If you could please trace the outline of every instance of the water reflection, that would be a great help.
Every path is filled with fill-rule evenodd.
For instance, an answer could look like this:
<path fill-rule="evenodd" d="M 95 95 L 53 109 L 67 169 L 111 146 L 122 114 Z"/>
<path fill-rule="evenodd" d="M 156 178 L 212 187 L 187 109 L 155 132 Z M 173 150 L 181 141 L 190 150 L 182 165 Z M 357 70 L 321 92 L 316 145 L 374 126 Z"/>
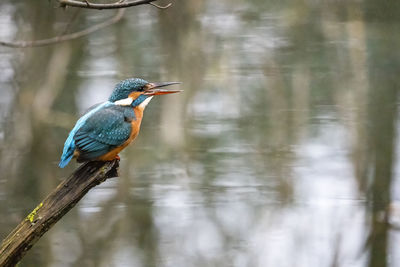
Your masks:
<path fill-rule="evenodd" d="M 397 31 L 398 6 L 355 1 L 320 3 L 313 2 L 223 1 L 217 2 L 188 0 L 175 3 L 174 7 L 164 11 L 143 7 L 130 9 L 122 22 L 83 39 L 50 47 L 20 50 L 0 47 L 0 151 L 1 155 L 0 198 L 0 238 L 4 236 L 43 198 L 77 165 L 61 170 L 56 166 L 62 144 L 77 115 L 93 104 L 107 98 L 114 84 L 122 78 L 137 76 L 153 81 L 182 80 L 183 94 L 154 99 L 146 111 L 142 131 L 135 145 L 122 153 L 121 177 L 108 181 L 92 191 L 37 244 L 22 262 L 21 266 L 338 266 L 400 266 L 397 250 L 399 222 L 399 212 L 397 119 L 398 58 L 395 53 L 400 42 Z M 50 36 L 67 24 L 73 12 L 49 9 L 47 2 L 18 4 L 4 0 L 0 5 L 0 37 L 4 39 L 36 39 Z M 105 18 L 94 11 L 81 11 L 73 27 L 92 24 Z"/>

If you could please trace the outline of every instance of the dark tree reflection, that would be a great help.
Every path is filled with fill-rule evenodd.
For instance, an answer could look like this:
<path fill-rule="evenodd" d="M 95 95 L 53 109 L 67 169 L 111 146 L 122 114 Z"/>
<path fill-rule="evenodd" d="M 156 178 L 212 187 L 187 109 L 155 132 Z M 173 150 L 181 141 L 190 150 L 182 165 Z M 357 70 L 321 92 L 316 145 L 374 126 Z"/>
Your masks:
<path fill-rule="evenodd" d="M 375 267 L 390 266 L 388 254 L 389 248 L 389 207 L 392 200 L 391 195 L 395 163 L 395 150 L 397 139 L 398 92 L 400 84 L 397 70 L 400 66 L 400 57 L 394 52 L 400 44 L 400 38 L 392 33 L 399 21 L 400 11 L 397 1 L 390 1 L 380 4 L 373 1 L 365 1 L 365 19 L 368 23 L 367 34 L 369 83 L 369 95 L 367 128 L 369 133 L 369 148 L 368 153 L 371 160 L 368 171 L 371 175 L 372 182 L 368 198 L 371 202 L 371 232 L 367 242 L 370 254 L 369 265 Z M 384 29 L 376 27 L 381 24 L 387 25 Z"/>

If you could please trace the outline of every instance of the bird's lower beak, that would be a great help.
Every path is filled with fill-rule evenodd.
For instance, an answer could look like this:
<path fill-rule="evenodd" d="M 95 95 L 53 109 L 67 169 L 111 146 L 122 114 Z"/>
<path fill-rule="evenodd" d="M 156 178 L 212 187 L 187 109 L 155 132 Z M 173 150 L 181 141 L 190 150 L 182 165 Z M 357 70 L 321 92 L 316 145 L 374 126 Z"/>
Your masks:
<path fill-rule="evenodd" d="M 146 88 L 144 92 L 145 95 L 149 95 L 150 96 L 168 94 L 182 92 L 182 90 L 172 90 L 160 89 L 158 88 L 176 84 L 180 84 L 180 82 L 165 82 L 161 83 L 151 83 L 147 84 Z"/>

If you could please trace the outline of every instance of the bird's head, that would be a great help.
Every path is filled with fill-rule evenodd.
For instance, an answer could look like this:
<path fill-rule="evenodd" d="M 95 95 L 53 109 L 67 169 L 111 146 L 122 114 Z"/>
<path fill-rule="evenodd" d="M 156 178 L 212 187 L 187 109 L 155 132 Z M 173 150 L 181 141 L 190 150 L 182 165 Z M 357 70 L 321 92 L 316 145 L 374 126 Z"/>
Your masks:
<path fill-rule="evenodd" d="M 108 101 L 121 105 L 141 106 L 144 108 L 149 102 L 154 95 L 160 95 L 181 92 L 181 90 L 171 90 L 159 89 L 162 87 L 181 83 L 179 82 L 173 82 L 151 83 L 139 78 L 132 78 L 121 81 L 117 84 Z"/>

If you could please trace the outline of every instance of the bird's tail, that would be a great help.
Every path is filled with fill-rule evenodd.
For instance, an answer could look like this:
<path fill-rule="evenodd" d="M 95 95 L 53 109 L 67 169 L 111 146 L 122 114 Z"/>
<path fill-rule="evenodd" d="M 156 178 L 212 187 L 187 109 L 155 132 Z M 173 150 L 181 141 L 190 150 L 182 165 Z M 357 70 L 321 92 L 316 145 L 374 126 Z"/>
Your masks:
<path fill-rule="evenodd" d="M 66 155 L 62 157 L 59 163 L 59 167 L 62 168 L 63 168 L 69 163 L 73 156 L 73 153 L 69 154 L 71 155 Z"/>
<path fill-rule="evenodd" d="M 73 157 L 75 148 L 74 139 L 73 141 L 73 137 L 70 133 L 70 135 L 67 139 L 64 145 L 63 152 L 59 165 L 60 168 L 64 168 L 70 161 Z"/>

